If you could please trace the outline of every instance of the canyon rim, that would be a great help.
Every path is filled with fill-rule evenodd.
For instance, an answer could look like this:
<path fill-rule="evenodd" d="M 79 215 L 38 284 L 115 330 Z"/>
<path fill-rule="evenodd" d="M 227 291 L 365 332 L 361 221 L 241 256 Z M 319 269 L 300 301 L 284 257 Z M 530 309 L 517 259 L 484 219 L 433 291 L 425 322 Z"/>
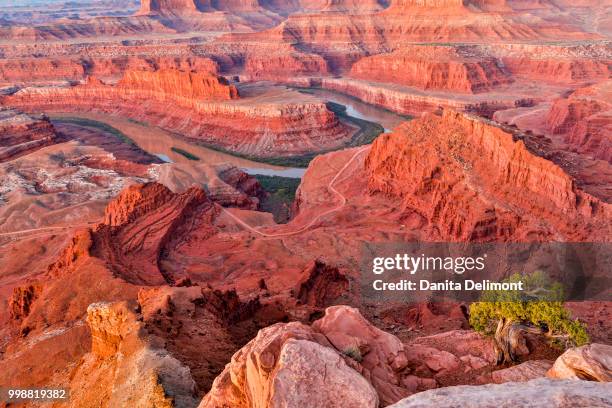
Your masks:
<path fill-rule="evenodd" d="M 601 0 L 18 0 L 0 4 L 0 407 L 158 408 L 611 407 L 612 399 L 612 2 Z"/>

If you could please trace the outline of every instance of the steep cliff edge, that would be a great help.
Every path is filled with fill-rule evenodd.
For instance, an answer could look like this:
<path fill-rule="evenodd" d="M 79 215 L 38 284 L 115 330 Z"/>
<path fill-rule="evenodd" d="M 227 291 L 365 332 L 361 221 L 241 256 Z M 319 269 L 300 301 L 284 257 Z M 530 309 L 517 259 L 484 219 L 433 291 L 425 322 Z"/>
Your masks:
<path fill-rule="evenodd" d="M 213 74 L 205 73 L 188 72 L 171 69 L 163 69 L 155 72 L 143 71 L 127 71 L 117 86 L 123 89 L 126 93 L 135 91 L 143 98 L 154 98 L 158 100 L 184 101 L 213 100 L 227 100 L 239 98 L 237 89 L 223 78 Z"/>
<path fill-rule="evenodd" d="M 340 147 L 351 139 L 353 129 L 340 122 L 321 100 L 289 89 L 252 86 L 247 89 L 247 97 L 239 99 L 236 88 L 213 74 L 191 73 L 174 70 L 161 70 L 156 72 L 140 71 L 129 72 L 115 85 L 109 85 L 91 77 L 83 84 L 72 86 L 53 86 L 24 88 L 12 95 L 0 98 L 2 102 L 10 106 L 17 106 L 29 111 L 51 111 L 72 112 L 95 111 L 122 116 L 153 124 L 201 142 L 239 153 L 261 157 L 292 156 Z"/>
<path fill-rule="evenodd" d="M 100 302 L 89 305 L 87 309 L 87 321 L 91 334 L 91 352 L 84 355 L 75 371 L 71 374 L 71 403 L 75 406 L 134 406 L 138 407 L 153 406 L 163 408 L 196 406 L 196 386 L 189 369 L 166 351 L 159 340 L 148 334 L 142 319 L 134 310 L 136 306 L 135 302 L 118 302 L 114 303 Z"/>
<path fill-rule="evenodd" d="M 365 164 L 368 175 L 368 187 L 371 194 L 381 193 L 400 200 L 406 211 L 424 219 L 444 239 L 467 241 L 494 240 L 498 241 L 565 240 L 573 241 L 605 239 L 609 234 L 610 206 L 578 189 L 574 180 L 555 164 L 533 154 L 517 136 L 481 119 L 447 110 L 440 116 L 429 114 L 399 127 L 394 133 L 381 136 L 374 143 Z"/>
<path fill-rule="evenodd" d="M 555 101 L 546 116 L 546 127 L 554 135 L 561 135 L 570 149 L 612 163 L 612 106 L 610 102 L 612 95 L 612 81 L 607 81 L 599 84 L 577 90 L 566 98 L 560 98 Z"/>
<path fill-rule="evenodd" d="M 46 117 L 40 115 L 38 116 L 27 115 L 17 110 L 2 108 L 0 106 L 0 162 L 8 160 L 18 156 L 58 142 L 60 138 L 54 127 Z"/>

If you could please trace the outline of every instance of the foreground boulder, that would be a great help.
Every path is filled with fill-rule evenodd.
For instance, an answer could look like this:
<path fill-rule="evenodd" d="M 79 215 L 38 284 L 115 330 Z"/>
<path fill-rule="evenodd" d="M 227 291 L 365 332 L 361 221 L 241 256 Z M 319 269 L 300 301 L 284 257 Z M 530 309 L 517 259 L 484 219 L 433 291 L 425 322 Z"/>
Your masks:
<path fill-rule="evenodd" d="M 524 382 L 538 378 L 545 377 L 547 372 L 552 366 L 552 362 L 547 360 L 531 360 L 511 367 L 495 371 L 491 375 L 493 382 L 497 383 L 518 382 Z"/>
<path fill-rule="evenodd" d="M 547 375 L 552 378 L 565 379 L 579 379 L 593 381 L 608 382 L 612 382 L 612 346 L 596 343 L 580 347 L 569 349 L 557 359 Z"/>
<path fill-rule="evenodd" d="M 323 334 L 332 344 L 335 349 L 359 362 L 362 368 L 361 372 L 369 379 L 381 398 L 382 402 L 387 404 L 398 400 L 409 394 L 401 383 L 400 371 L 404 369 L 408 363 L 403 344 L 398 338 L 375 327 L 366 320 L 357 309 L 341 306 L 335 306 L 327 309 L 324 317 L 313 324 L 313 328 Z"/>
<path fill-rule="evenodd" d="M 211 390 L 201 403 L 200 408 L 224 407 L 228 406 L 240 408 L 263 407 L 376 407 L 389 405 L 417 391 L 431 388 L 437 385 L 433 379 L 411 375 L 404 346 L 398 338 L 375 327 L 364 318 L 357 309 L 345 306 L 334 306 L 326 309 L 324 317 L 309 326 L 296 322 L 274 325 L 261 330 L 257 337 L 236 353 L 221 375 L 215 381 Z"/>
<path fill-rule="evenodd" d="M 472 379 L 495 364 L 491 342 L 474 332 L 454 331 L 448 336 L 430 336 L 422 339 L 422 343 L 403 344 L 397 337 L 374 326 L 356 309 L 346 306 L 333 306 L 326 309 L 325 315 L 310 326 L 297 322 L 274 325 L 261 330 L 256 337 L 234 355 L 223 371 L 215 380 L 210 391 L 200 404 L 200 408 L 305 407 L 370 407 L 387 406 L 415 393 L 448 384 L 456 384 L 457 372 Z"/>
<path fill-rule="evenodd" d="M 233 407 L 237 408 L 258 407 L 348 407 L 378 407 L 378 397 L 376 392 L 366 379 L 348 365 L 340 354 L 334 350 L 323 335 L 300 323 L 294 322 L 286 324 L 277 324 L 261 330 L 257 337 L 236 353 L 221 375 L 215 381 L 211 390 L 202 401 L 199 408 Z"/>
<path fill-rule="evenodd" d="M 493 407 L 500 408 L 560 408 L 581 407 L 602 408 L 612 406 L 612 384 L 605 384 L 592 382 L 565 380 L 554 380 L 542 378 L 520 383 L 491 384 L 479 386 L 456 386 L 426 391 L 407 398 L 389 407 L 391 408 L 458 407 L 485 408 Z"/>

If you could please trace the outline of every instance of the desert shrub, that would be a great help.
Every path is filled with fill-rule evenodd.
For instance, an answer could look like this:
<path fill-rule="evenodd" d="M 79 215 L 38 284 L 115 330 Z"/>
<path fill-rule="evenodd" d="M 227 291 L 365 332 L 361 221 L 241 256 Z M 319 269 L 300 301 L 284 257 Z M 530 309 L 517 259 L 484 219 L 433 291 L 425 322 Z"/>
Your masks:
<path fill-rule="evenodd" d="M 362 362 L 363 358 L 363 357 L 360 350 L 356 347 L 349 347 L 344 350 L 343 349 L 343 354 L 349 357 L 358 362 Z"/>
<path fill-rule="evenodd" d="M 585 326 L 579 321 L 573 318 L 562 302 L 564 298 L 562 284 L 550 281 L 543 272 L 536 272 L 530 275 L 515 274 L 504 282 L 516 282 L 523 281 L 524 291 L 487 291 L 481 297 L 480 301 L 471 304 L 469 321 L 472 327 L 477 331 L 486 335 L 495 335 L 496 346 L 502 351 L 506 348 L 509 352 L 502 360 L 516 360 L 511 356 L 516 341 L 508 338 L 519 331 L 539 332 L 550 339 L 552 343 L 566 347 L 583 345 L 590 341 Z"/>

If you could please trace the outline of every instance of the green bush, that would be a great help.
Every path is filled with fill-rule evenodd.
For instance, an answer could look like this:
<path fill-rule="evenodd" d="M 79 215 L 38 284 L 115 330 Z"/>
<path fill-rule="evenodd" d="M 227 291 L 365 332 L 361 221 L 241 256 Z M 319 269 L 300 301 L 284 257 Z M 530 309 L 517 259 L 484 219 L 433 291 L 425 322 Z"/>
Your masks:
<path fill-rule="evenodd" d="M 362 362 L 363 358 L 363 357 L 359 349 L 355 347 L 349 347 L 343 351 L 343 354 L 349 357 L 358 362 Z"/>
<path fill-rule="evenodd" d="M 199 161 L 200 159 L 199 157 L 183 149 L 176 147 L 171 147 L 171 150 L 176 153 L 181 155 L 189 160 L 194 161 Z"/>
<path fill-rule="evenodd" d="M 507 279 L 506 282 L 514 282 L 523 281 L 524 291 L 488 291 L 483 294 L 481 301 L 470 304 L 470 324 L 477 331 L 487 335 L 493 335 L 499 321 L 504 320 L 540 328 L 544 334 L 557 342 L 561 341 L 567 346 L 580 346 L 589 342 L 589 338 L 584 325 L 577 320 L 571 318 L 569 311 L 563 306 L 563 288 L 559 283 L 551 282 L 543 272 L 536 272 L 530 275 L 524 275 L 516 274 Z"/>

